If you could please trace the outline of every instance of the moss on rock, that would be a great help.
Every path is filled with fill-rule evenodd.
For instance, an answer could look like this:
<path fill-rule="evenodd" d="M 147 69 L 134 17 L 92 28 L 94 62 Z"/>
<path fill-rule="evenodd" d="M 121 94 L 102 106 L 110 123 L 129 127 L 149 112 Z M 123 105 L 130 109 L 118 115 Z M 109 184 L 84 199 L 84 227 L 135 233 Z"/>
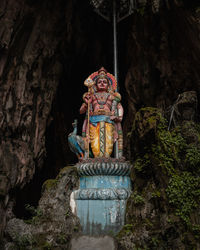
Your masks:
<path fill-rule="evenodd" d="M 183 249 L 186 247 L 193 249 L 198 249 L 199 245 L 200 228 L 200 193 L 200 133 L 199 126 L 193 121 L 188 121 L 181 123 L 169 131 L 167 121 L 162 115 L 160 109 L 146 107 L 139 110 L 135 117 L 132 129 L 129 134 L 131 143 L 132 157 L 134 167 L 131 171 L 131 179 L 133 182 L 133 192 L 127 203 L 126 214 L 126 224 L 116 237 L 120 249 Z M 137 200 L 142 202 L 138 204 Z M 126 226 L 131 224 L 130 228 Z"/>
<path fill-rule="evenodd" d="M 8 221 L 7 230 L 7 234 L 11 244 L 15 247 L 19 248 L 19 243 L 22 248 L 24 244 L 26 250 L 35 249 L 39 250 L 46 249 L 68 249 L 70 240 L 73 235 L 79 233 L 80 229 L 80 225 L 79 220 L 72 212 L 70 206 L 70 195 L 73 189 L 77 186 L 78 180 L 78 174 L 75 167 L 66 167 L 60 171 L 59 175 L 54 179 L 47 180 L 43 185 L 43 189 L 42 196 L 40 200 L 37 209 L 31 206 L 27 206 L 27 208 L 33 215 L 32 219 L 28 221 L 24 221 L 19 219 L 14 218 Z M 18 237 L 16 241 L 15 234 L 18 233 Z"/>
<path fill-rule="evenodd" d="M 53 188 L 55 188 L 58 182 L 58 180 L 54 179 L 49 179 L 47 180 L 43 183 L 42 188 L 43 191 L 46 190 Z"/>

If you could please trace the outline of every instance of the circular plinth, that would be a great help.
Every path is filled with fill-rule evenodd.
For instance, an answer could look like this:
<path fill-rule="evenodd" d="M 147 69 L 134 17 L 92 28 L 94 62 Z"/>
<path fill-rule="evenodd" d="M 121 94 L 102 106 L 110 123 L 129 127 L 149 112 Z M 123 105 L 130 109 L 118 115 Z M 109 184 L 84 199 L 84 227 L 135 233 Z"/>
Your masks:
<path fill-rule="evenodd" d="M 79 164 L 76 164 L 77 169 L 80 176 L 87 176 L 102 175 L 106 175 L 125 176 L 129 176 L 131 167 L 131 165 L 129 162 L 122 160 L 112 158 L 108 159 L 102 158 L 96 158 L 94 159 L 88 159 L 78 163 Z"/>

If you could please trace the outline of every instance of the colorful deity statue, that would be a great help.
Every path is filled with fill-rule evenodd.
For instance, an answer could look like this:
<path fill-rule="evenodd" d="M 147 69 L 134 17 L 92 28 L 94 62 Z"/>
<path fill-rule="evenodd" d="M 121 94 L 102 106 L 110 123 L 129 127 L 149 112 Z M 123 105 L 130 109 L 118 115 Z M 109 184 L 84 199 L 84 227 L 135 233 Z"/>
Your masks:
<path fill-rule="evenodd" d="M 109 73 L 102 67 L 99 71 L 95 72 L 89 76 L 85 82 L 85 85 L 88 86 L 88 92 L 83 95 L 83 103 L 80 109 L 80 114 L 86 113 L 86 117 L 84 121 L 82 132 L 82 136 L 87 145 L 85 150 L 85 154 L 89 156 L 89 145 L 91 145 L 92 152 L 95 158 L 98 157 L 104 157 L 109 158 L 112 154 L 115 142 L 117 142 L 118 158 L 122 157 L 123 137 L 121 123 L 123 116 L 123 108 L 120 102 L 121 98 L 120 94 L 116 92 L 117 84 L 115 77 Z"/>

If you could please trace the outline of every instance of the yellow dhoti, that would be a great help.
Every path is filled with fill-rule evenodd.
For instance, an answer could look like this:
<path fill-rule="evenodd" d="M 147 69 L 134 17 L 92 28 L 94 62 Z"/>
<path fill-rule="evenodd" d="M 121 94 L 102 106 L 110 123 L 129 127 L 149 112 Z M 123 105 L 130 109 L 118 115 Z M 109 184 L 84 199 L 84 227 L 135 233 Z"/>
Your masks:
<path fill-rule="evenodd" d="M 96 123 L 96 127 L 92 124 L 91 123 L 89 128 L 90 134 L 90 140 L 92 151 L 94 155 L 94 157 L 110 157 L 110 156 L 112 153 L 114 141 L 114 126 L 112 123 L 108 123 L 103 121 Z"/>

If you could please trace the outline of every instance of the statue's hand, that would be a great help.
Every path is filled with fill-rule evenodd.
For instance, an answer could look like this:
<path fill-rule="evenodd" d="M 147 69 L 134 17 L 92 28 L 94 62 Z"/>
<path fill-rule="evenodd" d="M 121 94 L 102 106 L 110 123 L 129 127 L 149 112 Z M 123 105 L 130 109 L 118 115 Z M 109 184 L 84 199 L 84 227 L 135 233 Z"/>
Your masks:
<path fill-rule="evenodd" d="M 87 109 L 87 106 L 84 102 L 81 107 L 79 113 L 80 111 L 80 115 L 81 114 L 85 113 Z"/>
<path fill-rule="evenodd" d="M 115 115 L 111 116 L 110 115 L 110 119 L 113 121 L 117 121 L 117 116 L 113 116 Z"/>
<path fill-rule="evenodd" d="M 119 116 L 110 116 L 110 119 L 115 122 L 121 122 L 122 120 L 123 119 Z"/>
<path fill-rule="evenodd" d="M 84 100 L 87 105 L 88 103 L 89 101 L 91 104 L 92 99 L 91 95 L 88 93 L 84 96 Z"/>

